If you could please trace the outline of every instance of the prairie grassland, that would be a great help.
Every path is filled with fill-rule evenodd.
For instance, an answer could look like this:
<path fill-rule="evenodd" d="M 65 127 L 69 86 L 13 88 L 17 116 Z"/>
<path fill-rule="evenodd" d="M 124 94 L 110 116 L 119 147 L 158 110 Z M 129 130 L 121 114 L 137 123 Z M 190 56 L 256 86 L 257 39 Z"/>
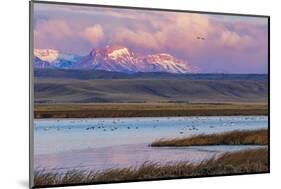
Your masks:
<path fill-rule="evenodd" d="M 268 109 L 267 104 L 235 104 L 213 103 L 93 103 L 89 104 L 85 103 L 86 104 L 39 104 L 35 105 L 35 109 L 34 113 L 36 118 L 83 118 L 106 117 L 155 117 L 178 116 L 218 116 L 241 115 L 268 115 Z"/>
<path fill-rule="evenodd" d="M 134 74 L 129 74 L 130 78 L 120 78 L 113 76 L 102 79 L 94 79 L 86 78 L 82 79 L 84 73 L 73 72 L 68 74 L 71 77 L 64 77 L 61 72 L 49 77 L 35 77 L 34 84 L 34 101 L 37 103 L 121 103 L 132 103 L 136 102 L 140 103 L 169 102 L 202 102 L 207 103 L 211 102 L 230 103 L 266 103 L 268 100 L 268 86 L 267 75 L 263 75 L 262 78 L 251 75 L 237 76 L 233 76 L 226 74 L 209 76 L 204 74 L 186 75 L 173 74 L 172 77 L 161 76 L 156 73 L 149 73 L 159 75 L 154 77 L 145 75 L 135 77 Z M 42 75 L 48 74 L 50 70 L 46 70 Z M 89 75 L 96 77 L 94 72 Z M 76 74 L 77 78 L 71 78 Z M 195 76 L 195 78 L 189 78 Z"/>
<path fill-rule="evenodd" d="M 184 146 L 194 146 L 215 145 L 267 145 L 268 143 L 268 130 L 266 129 L 259 129 L 261 130 L 235 131 L 227 132 L 223 133 L 209 134 L 202 134 L 193 136 L 186 138 L 163 139 L 160 139 L 151 143 L 150 146 L 155 147 L 160 147 L 173 146 L 177 147 Z"/>
<path fill-rule="evenodd" d="M 128 168 L 112 169 L 104 171 L 84 171 L 72 170 L 65 173 L 57 173 L 42 171 L 35 171 L 34 182 L 35 187 L 80 184 L 102 183 L 109 182 L 128 181 L 145 180 L 167 178 L 187 177 L 202 176 L 221 175 L 247 173 L 253 173 L 268 172 L 268 148 L 260 148 L 251 150 L 243 151 L 232 153 L 227 153 L 219 157 L 196 164 L 186 162 L 170 163 L 172 164 L 161 165 L 157 163 L 149 162 L 144 162 L 141 166 L 136 168 L 132 167 Z"/>

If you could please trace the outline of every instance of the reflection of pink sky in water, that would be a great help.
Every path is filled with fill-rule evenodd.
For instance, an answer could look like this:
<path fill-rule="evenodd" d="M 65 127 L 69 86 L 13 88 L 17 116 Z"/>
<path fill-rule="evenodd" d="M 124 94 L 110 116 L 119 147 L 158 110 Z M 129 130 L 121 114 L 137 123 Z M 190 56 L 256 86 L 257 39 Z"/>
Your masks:
<path fill-rule="evenodd" d="M 127 154 L 123 154 L 115 153 L 118 151 L 118 147 L 117 149 L 112 149 L 108 150 L 108 153 L 114 154 L 110 157 L 109 156 L 109 161 L 113 164 L 129 164 L 130 160 L 129 161 L 128 156 Z"/>
<path fill-rule="evenodd" d="M 229 152 L 241 150 L 256 147 L 254 146 L 222 146 L 200 147 L 194 147 L 172 148 L 173 147 L 157 148 L 149 147 L 145 144 L 136 144 L 134 145 L 123 145 L 112 147 L 105 147 L 93 149 L 89 149 L 65 152 L 63 153 L 39 155 L 35 156 L 35 168 L 42 168 L 46 170 L 58 170 L 62 171 L 74 169 L 95 170 L 102 170 L 114 168 L 136 167 L 147 161 L 156 162 L 162 164 L 184 161 L 194 162 L 197 163 L 210 158 L 215 157 L 225 152 Z"/>
<path fill-rule="evenodd" d="M 185 161 L 194 162 L 199 162 L 226 152 L 230 152 L 249 148 L 249 146 L 212 146 L 208 147 L 156 148 L 148 147 L 148 144 L 157 139 L 162 138 L 185 137 L 196 134 L 209 133 L 216 133 L 234 130 L 246 130 L 263 128 L 267 128 L 267 116 L 220 116 L 216 117 L 168 117 L 158 118 L 154 117 L 148 118 L 121 118 L 85 119 L 57 119 L 35 120 L 34 147 L 35 154 L 34 159 L 34 167 L 48 170 L 55 169 L 63 171 L 74 169 L 80 169 L 103 170 L 113 168 L 136 167 L 147 161 L 155 162 L 165 164 L 171 162 Z M 95 126 L 95 130 L 87 129 Z M 117 128 L 114 130 L 110 129 Z"/>

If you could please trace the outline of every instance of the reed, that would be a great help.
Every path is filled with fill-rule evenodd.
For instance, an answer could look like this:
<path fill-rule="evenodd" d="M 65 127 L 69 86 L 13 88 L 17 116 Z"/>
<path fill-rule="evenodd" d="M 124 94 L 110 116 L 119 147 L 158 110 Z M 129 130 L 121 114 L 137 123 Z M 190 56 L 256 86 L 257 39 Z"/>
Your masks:
<path fill-rule="evenodd" d="M 236 104 L 214 103 L 166 103 L 109 103 L 77 104 L 36 104 L 34 114 L 35 118 L 84 118 L 107 117 L 156 117 L 179 116 L 218 116 L 247 115 L 268 115 L 268 109 L 267 104 Z"/>
<path fill-rule="evenodd" d="M 48 172 L 43 170 L 35 172 L 34 181 L 35 187 L 69 185 L 78 184 L 88 184 L 112 182 L 129 181 L 146 180 L 166 178 L 191 177 L 198 176 L 225 175 L 231 174 L 252 173 L 268 172 L 268 148 L 259 148 L 250 150 L 224 154 L 219 157 L 215 157 L 197 164 L 188 162 L 183 162 L 171 163 L 163 165 L 155 162 L 145 162 L 139 167 L 122 168 L 116 169 L 111 169 L 104 171 L 83 171 L 73 170 L 63 173 Z"/>
<path fill-rule="evenodd" d="M 215 145 L 267 145 L 268 143 L 268 130 L 266 129 L 261 129 L 259 130 L 252 130 L 242 131 L 240 130 L 222 133 L 210 134 L 202 134 L 189 137 L 185 138 L 161 139 L 155 141 L 150 144 L 149 146 L 154 147 L 168 147 L 175 146 L 173 147 L 188 146 L 194 146 Z"/>

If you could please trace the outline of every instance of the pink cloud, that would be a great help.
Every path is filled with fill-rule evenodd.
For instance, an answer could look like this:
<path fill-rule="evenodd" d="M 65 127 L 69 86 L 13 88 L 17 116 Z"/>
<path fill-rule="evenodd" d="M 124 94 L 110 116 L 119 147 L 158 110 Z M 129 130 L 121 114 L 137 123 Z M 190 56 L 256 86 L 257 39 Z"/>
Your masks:
<path fill-rule="evenodd" d="M 252 38 L 250 36 L 246 35 L 239 35 L 238 33 L 227 30 L 222 32 L 221 31 L 220 40 L 219 42 L 221 43 L 222 47 L 224 47 L 236 49 L 243 48 L 243 49 L 251 47 L 253 47 L 254 42 Z"/>
<path fill-rule="evenodd" d="M 262 71 L 267 64 L 268 35 L 266 18 L 253 18 L 245 17 L 188 13 L 137 10 L 115 9 L 107 9 L 84 7 L 74 7 L 70 10 L 61 10 L 52 16 L 49 13 L 52 9 L 48 8 L 48 13 L 49 20 L 38 19 L 35 31 L 35 44 L 40 44 L 37 46 L 64 50 L 68 52 L 79 52 L 81 55 L 87 53 L 93 46 L 102 47 L 108 43 L 125 45 L 137 51 L 154 52 L 165 52 L 170 53 L 182 59 L 190 60 L 190 63 L 200 67 L 205 67 L 207 71 L 220 70 L 243 71 L 244 66 L 249 71 L 255 70 Z M 56 19 L 58 14 L 63 20 Z"/>
<path fill-rule="evenodd" d="M 74 37 L 74 33 L 69 26 L 65 21 L 56 19 L 51 19 L 53 20 L 42 20 L 38 22 L 34 31 L 34 39 L 35 47 L 38 48 L 50 48 L 57 49 L 58 47 L 57 43 L 63 43 L 65 39 L 69 38 Z"/>
<path fill-rule="evenodd" d="M 75 28 L 75 24 L 69 22 L 69 20 L 50 19 L 48 20 L 40 20 L 40 22 L 37 22 L 36 28 L 34 30 L 34 40 L 35 48 L 46 48 L 55 49 L 67 52 L 73 52 L 74 54 L 78 51 L 86 52 L 90 50 L 94 46 L 92 45 L 97 45 L 99 41 L 103 40 L 104 34 L 103 29 L 101 25 L 95 24 L 89 27 L 85 27 Z"/>
<path fill-rule="evenodd" d="M 37 35 L 46 36 L 46 37 L 51 35 L 53 37 L 59 38 L 64 37 L 68 37 L 72 35 L 73 34 L 72 31 L 65 21 L 61 20 L 46 20 L 48 21 L 42 20 L 44 21 L 39 22 L 36 28 L 35 32 Z"/>
<path fill-rule="evenodd" d="M 188 58 L 201 56 L 210 57 L 214 56 L 219 57 L 219 53 L 230 54 L 240 54 L 241 59 L 243 54 L 247 54 L 247 51 L 253 51 L 261 49 L 266 50 L 266 43 L 265 38 L 266 34 L 259 29 L 256 25 L 247 23 L 237 22 L 229 23 L 230 27 L 223 22 L 219 22 L 206 15 L 179 13 L 160 13 L 157 15 L 150 15 L 146 22 L 137 22 L 137 26 L 132 28 L 119 28 L 114 34 L 112 38 L 117 43 L 122 43 L 129 44 L 141 48 L 147 48 L 158 51 L 172 51 L 178 53 Z M 198 40 L 198 37 L 202 37 L 206 40 Z M 145 18 L 142 14 L 142 20 Z"/>
<path fill-rule="evenodd" d="M 96 24 L 96 25 L 91 26 L 84 29 L 84 30 L 81 34 L 83 38 L 87 40 L 93 45 L 97 45 L 99 41 L 101 41 L 103 39 L 104 35 L 103 29 L 101 25 Z"/>
<path fill-rule="evenodd" d="M 121 28 L 113 35 L 113 39 L 117 42 L 129 43 L 133 45 L 138 46 L 142 48 L 150 48 L 154 50 L 160 50 L 171 49 L 180 51 L 185 53 L 187 52 L 192 53 L 200 49 L 204 44 L 200 41 L 197 40 L 197 36 L 206 37 L 216 30 L 215 29 L 210 22 L 207 16 L 193 14 L 189 15 L 176 13 L 162 14 L 158 13 L 161 15 L 154 15 L 148 19 L 149 25 L 153 28 L 148 28 L 146 23 L 139 23 L 137 27 L 132 29 L 125 28 Z"/>
<path fill-rule="evenodd" d="M 116 33 L 113 34 L 112 40 L 116 43 L 130 44 L 137 47 L 146 48 L 152 49 L 159 50 L 163 47 L 163 37 L 161 32 L 152 33 L 147 31 L 141 30 L 134 30 L 123 28 L 119 28 Z"/>

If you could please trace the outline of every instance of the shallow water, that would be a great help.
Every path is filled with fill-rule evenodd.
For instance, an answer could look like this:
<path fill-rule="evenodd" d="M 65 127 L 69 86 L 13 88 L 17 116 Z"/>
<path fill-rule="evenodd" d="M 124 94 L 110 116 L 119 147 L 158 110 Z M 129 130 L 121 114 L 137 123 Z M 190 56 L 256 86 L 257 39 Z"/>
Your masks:
<path fill-rule="evenodd" d="M 216 146 L 206 147 L 156 148 L 148 147 L 148 144 L 159 138 L 168 138 L 181 137 L 205 133 L 214 133 L 235 130 L 247 130 L 263 128 L 267 128 L 267 116 L 220 116 L 218 117 L 173 117 L 157 118 L 153 117 L 147 118 L 109 118 L 87 119 L 36 119 L 34 122 L 34 138 L 35 168 L 56 169 L 66 170 L 75 168 L 80 169 L 88 168 L 101 170 L 111 168 L 137 166 L 146 161 L 156 161 L 160 163 L 183 161 L 199 162 L 229 151 L 236 151 L 256 147 L 254 146 Z"/>
<path fill-rule="evenodd" d="M 155 147 L 148 147 L 147 144 L 135 144 L 131 145 L 123 145 L 111 147 L 105 147 L 88 149 L 73 151 L 63 152 L 55 154 L 49 154 L 39 155 L 35 157 L 35 168 L 56 171 L 65 171 L 74 169 L 85 170 L 105 170 L 115 168 L 137 167 L 146 162 L 155 162 L 162 164 L 185 161 L 196 163 L 209 159 L 213 157 L 215 158 L 224 153 L 255 148 L 262 148 L 262 146 L 213 146 L 205 147 L 207 146 L 187 147 L 163 147 L 159 148 Z"/>

